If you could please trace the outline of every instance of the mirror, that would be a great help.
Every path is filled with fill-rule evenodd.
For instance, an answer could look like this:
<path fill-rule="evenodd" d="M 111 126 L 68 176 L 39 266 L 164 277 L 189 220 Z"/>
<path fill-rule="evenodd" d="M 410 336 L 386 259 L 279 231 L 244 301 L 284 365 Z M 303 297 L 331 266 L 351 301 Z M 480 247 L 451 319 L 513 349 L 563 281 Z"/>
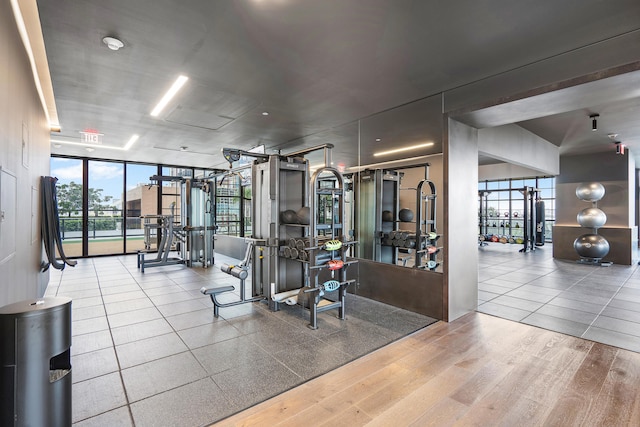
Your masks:
<path fill-rule="evenodd" d="M 358 124 L 358 165 L 347 170 L 353 182 L 354 194 L 354 236 L 359 241 L 357 257 L 412 268 L 416 266 L 441 273 L 442 249 L 441 235 L 437 230 L 443 230 L 443 208 L 442 197 L 443 181 L 442 138 L 443 134 L 441 96 L 433 96 L 362 119 Z"/>

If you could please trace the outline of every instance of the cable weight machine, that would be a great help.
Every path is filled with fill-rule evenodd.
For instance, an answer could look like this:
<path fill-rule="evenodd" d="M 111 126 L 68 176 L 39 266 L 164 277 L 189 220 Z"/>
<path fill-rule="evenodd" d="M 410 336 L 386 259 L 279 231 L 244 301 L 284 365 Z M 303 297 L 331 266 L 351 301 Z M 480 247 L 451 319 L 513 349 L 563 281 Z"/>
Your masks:
<path fill-rule="evenodd" d="M 424 179 L 419 182 L 416 189 L 416 229 L 415 234 L 416 244 L 414 268 L 434 270 L 441 264 L 437 256 L 443 247 L 437 246 L 437 242 L 441 236 L 437 233 L 436 226 L 436 201 L 437 195 L 435 185 L 432 180 Z M 422 189 L 427 185 L 429 192 L 426 192 Z"/>
<path fill-rule="evenodd" d="M 307 301 L 304 306 L 310 310 L 310 329 L 317 329 L 317 313 L 338 308 L 338 318 L 342 320 L 346 318 L 345 306 L 346 302 L 346 294 L 348 286 L 357 280 L 347 278 L 347 270 L 350 265 L 357 263 L 356 259 L 348 260 L 347 253 L 350 246 L 357 244 L 357 241 L 347 241 L 345 233 L 345 189 L 344 180 L 341 174 L 337 169 L 330 167 L 318 168 L 311 179 L 312 193 L 310 200 L 310 236 L 309 241 L 310 247 L 306 249 L 310 255 L 305 263 L 305 285 L 302 292 L 306 294 Z M 322 205 L 330 207 L 332 215 L 325 215 L 322 221 L 318 216 L 318 207 Z M 330 280 L 320 283 L 319 276 L 321 271 L 327 269 L 331 276 Z M 325 292 L 338 291 L 338 300 L 333 302 L 325 297 Z M 334 179 L 330 180 L 319 178 L 324 174 L 332 174 Z M 335 183 L 330 187 L 321 185 L 322 182 Z M 319 242 L 323 237 L 324 243 Z"/>
<path fill-rule="evenodd" d="M 165 176 L 155 175 L 150 177 L 150 181 L 160 183 L 166 181 L 179 183 L 181 200 L 179 216 L 180 221 L 176 223 L 175 202 L 170 205 L 171 215 L 149 215 L 143 216 L 146 236 L 156 232 L 161 239 L 157 249 L 157 256 L 153 259 L 145 259 L 145 253 L 150 251 L 138 251 L 137 265 L 143 273 L 145 268 L 179 264 L 184 264 L 191 267 L 197 262 L 206 268 L 214 264 L 214 234 L 216 227 L 214 223 L 215 211 L 212 199 L 212 181 L 207 178 L 192 178 L 176 176 Z M 169 253 L 174 250 L 180 250 L 180 256 L 170 257 Z M 145 247 L 150 242 L 145 241 Z"/>
<path fill-rule="evenodd" d="M 251 164 L 252 208 L 252 238 L 248 240 L 247 254 L 241 265 L 220 268 L 224 272 L 241 280 L 242 288 L 249 273 L 249 263 L 251 278 L 251 296 L 247 297 L 241 292 L 240 300 L 229 303 L 233 305 L 262 300 L 266 300 L 271 311 L 278 311 L 281 305 L 300 305 L 309 311 L 310 320 L 309 327 L 317 329 L 317 313 L 333 308 L 339 308 L 338 318 L 345 319 L 345 296 L 347 286 L 355 281 L 346 279 L 346 268 L 356 261 L 346 259 L 346 250 L 357 242 L 347 242 L 344 232 L 344 181 L 339 171 L 330 167 L 321 168 L 309 179 L 307 154 L 319 150 L 324 150 L 325 165 L 331 164 L 330 151 L 333 145 L 326 144 L 284 155 L 274 154 L 269 155 L 228 148 L 223 149 L 223 155 L 230 165 L 244 156 L 255 158 Z M 220 307 L 226 306 L 218 300 L 215 295 L 235 290 L 232 286 L 203 287 L 200 292 L 210 296 L 214 305 L 214 315 L 218 315 Z M 326 301 L 326 292 L 338 291 L 338 301 Z M 329 271 L 331 279 L 321 283 L 319 277 Z M 314 191 L 308 191 L 311 180 Z M 319 212 L 321 206 L 328 209 Z"/>

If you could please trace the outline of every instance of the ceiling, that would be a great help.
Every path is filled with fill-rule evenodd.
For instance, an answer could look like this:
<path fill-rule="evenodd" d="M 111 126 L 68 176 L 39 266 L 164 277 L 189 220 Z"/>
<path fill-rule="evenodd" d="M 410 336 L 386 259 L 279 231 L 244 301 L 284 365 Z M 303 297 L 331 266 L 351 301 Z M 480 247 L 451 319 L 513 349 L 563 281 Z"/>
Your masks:
<path fill-rule="evenodd" d="M 347 166 L 357 165 L 364 153 L 395 148 L 415 142 L 432 141 L 435 145 L 412 152 L 411 156 L 442 152 L 441 122 L 425 112 L 441 109 L 439 94 L 610 40 L 640 32 L 640 3 L 636 0 L 567 0 L 560 2 L 496 0 L 443 2 L 411 0 L 135 0 L 85 0 L 78 2 L 59 0 L 37 1 L 61 129 L 51 140 L 80 142 L 80 131 L 95 130 L 104 135 L 102 144 L 89 154 L 85 147 L 53 143 L 51 153 L 212 168 L 229 168 L 220 151 L 224 147 L 247 149 L 264 144 L 268 153 L 278 149 L 285 153 L 325 143 L 335 144 L 333 159 Z M 482 109 L 466 116 L 467 121 L 479 127 L 515 122 L 559 147 L 562 154 L 609 149 L 613 146 L 606 134 L 614 132 L 635 153 L 640 153 L 640 78 L 636 71 L 616 77 L 615 82 L 576 85 L 560 95 L 537 98 L 537 108 L 528 107 L 528 115 L 500 106 Z M 151 110 L 180 73 L 190 79 L 158 117 L 150 117 Z M 108 35 L 123 41 L 124 48 L 112 52 L 101 40 Z M 104 148 L 124 145 L 134 133 L 141 138 L 127 151 Z M 589 114 L 600 113 L 598 132 L 592 132 Z"/>

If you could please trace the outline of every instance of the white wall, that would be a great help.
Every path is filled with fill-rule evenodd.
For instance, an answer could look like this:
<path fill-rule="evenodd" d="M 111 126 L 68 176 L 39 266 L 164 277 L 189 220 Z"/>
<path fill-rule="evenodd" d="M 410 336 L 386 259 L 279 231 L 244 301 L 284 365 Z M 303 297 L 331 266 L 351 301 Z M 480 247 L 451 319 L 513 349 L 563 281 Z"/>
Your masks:
<path fill-rule="evenodd" d="M 39 272 L 42 254 L 40 235 L 39 196 L 39 176 L 49 174 L 49 126 L 36 90 L 29 62 L 15 23 L 9 0 L 0 0 L 0 166 L 3 172 L 0 192 L 6 203 L 1 208 L 6 214 L 0 230 L 0 306 L 23 300 L 42 296 L 48 282 L 49 274 Z M 11 192 L 15 192 L 15 204 L 12 198 Z M 23 150 L 23 138 L 26 145 Z"/>
<path fill-rule="evenodd" d="M 540 171 L 511 164 L 505 163 L 498 163 L 500 164 L 482 165 L 478 167 L 478 177 L 479 181 L 491 180 L 516 179 L 528 177 L 532 177 L 544 175 Z"/>
<path fill-rule="evenodd" d="M 478 152 L 514 165 L 539 171 L 536 175 L 558 175 L 560 170 L 559 157 L 559 147 L 552 144 L 515 124 L 494 127 L 478 130 Z"/>

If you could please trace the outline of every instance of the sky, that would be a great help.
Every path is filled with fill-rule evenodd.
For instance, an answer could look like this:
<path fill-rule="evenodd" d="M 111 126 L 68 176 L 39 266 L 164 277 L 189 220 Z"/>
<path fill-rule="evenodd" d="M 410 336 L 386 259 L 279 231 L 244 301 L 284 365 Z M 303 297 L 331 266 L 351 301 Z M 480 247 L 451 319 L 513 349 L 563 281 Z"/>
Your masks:
<path fill-rule="evenodd" d="M 93 161 L 89 161 L 89 168 L 90 172 L 89 181 L 89 187 L 103 189 L 102 196 L 111 196 L 116 200 L 122 200 L 122 182 L 124 174 L 124 165 L 120 163 Z M 82 184 L 82 160 L 57 158 L 51 157 L 51 176 L 58 178 L 58 185 L 73 182 Z M 149 177 L 157 173 L 157 168 L 153 166 L 129 164 L 127 172 L 127 191 L 134 188 L 140 184 L 144 185 L 150 183 Z"/>

